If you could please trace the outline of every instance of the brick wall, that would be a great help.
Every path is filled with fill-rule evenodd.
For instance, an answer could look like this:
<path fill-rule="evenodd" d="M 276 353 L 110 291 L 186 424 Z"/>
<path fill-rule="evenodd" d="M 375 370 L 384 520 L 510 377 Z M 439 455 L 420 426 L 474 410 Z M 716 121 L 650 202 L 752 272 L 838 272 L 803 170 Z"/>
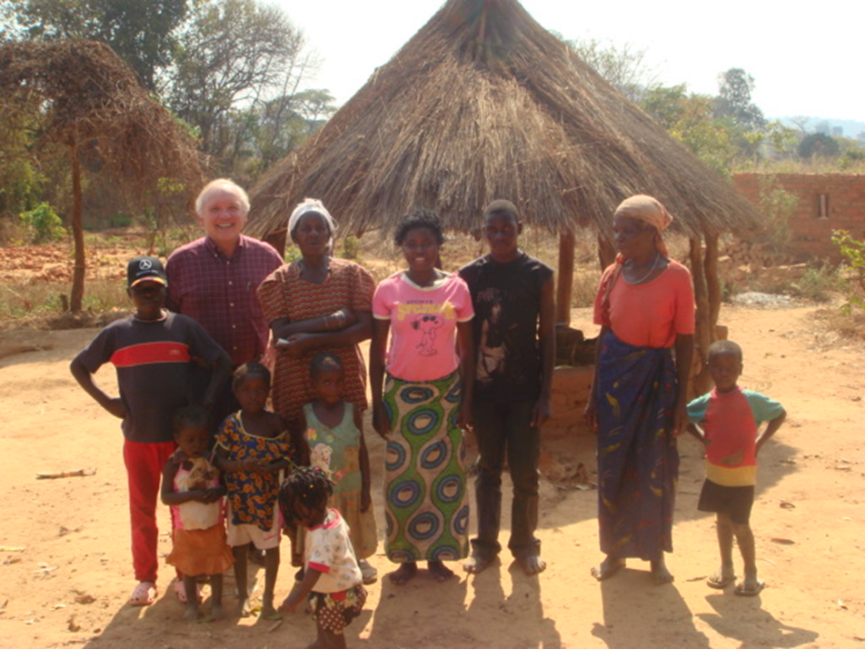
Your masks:
<path fill-rule="evenodd" d="M 764 190 L 766 181 L 771 179 L 770 188 L 778 187 L 797 196 L 798 202 L 797 208 L 789 220 L 791 235 L 789 251 L 792 256 L 801 261 L 816 259 L 828 259 L 838 262 L 840 258 L 831 240 L 832 231 L 836 229 L 848 230 L 855 239 L 865 240 L 865 175 L 839 174 L 762 174 L 746 173 L 733 176 L 736 190 L 759 207 L 761 190 Z"/>

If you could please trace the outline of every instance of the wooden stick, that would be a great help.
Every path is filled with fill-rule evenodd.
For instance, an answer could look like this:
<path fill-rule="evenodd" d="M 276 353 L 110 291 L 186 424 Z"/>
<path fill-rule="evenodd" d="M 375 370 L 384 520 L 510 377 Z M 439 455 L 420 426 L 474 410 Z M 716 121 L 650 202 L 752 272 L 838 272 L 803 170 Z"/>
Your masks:
<path fill-rule="evenodd" d="M 96 474 L 96 468 L 90 468 L 88 469 L 79 469 L 70 471 L 54 472 L 39 472 L 36 476 L 37 479 L 59 479 L 73 477 L 84 477 L 91 476 Z"/>

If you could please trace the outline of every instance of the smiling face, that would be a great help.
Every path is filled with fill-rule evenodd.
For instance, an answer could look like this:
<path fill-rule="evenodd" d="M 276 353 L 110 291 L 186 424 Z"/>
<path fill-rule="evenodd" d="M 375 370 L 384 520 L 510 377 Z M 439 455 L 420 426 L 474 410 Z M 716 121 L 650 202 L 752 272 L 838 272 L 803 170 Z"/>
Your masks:
<path fill-rule="evenodd" d="M 411 228 L 406 232 L 401 245 L 401 249 L 412 272 L 428 272 L 435 269 L 435 265 L 438 259 L 440 245 L 434 232 L 426 227 Z"/>
<path fill-rule="evenodd" d="M 206 236 L 215 242 L 221 249 L 233 251 L 239 241 L 241 233 L 247 221 L 248 213 L 241 199 L 235 192 L 225 188 L 214 188 L 208 192 L 202 201 L 198 217 L 199 222 L 205 230 Z"/>
<path fill-rule="evenodd" d="M 641 258 L 653 254 L 656 250 L 656 230 L 642 221 L 628 216 L 616 215 L 614 219 L 614 241 L 619 252 L 627 259 Z"/>
<path fill-rule="evenodd" d="M 318 257 L 329 252 L 332 235 L 328 222 L 322 215 L 314 212 L 309 212 L 300 218 L 291 234 L 292 241 L 298 246 L 303 257 Z"/>
<path fill-rule="evenodd" d="M 319 369 L 312 378 L 312 384 L 314 391 L 323 402 L 328 406 L 335 405 L 343 400 L 344 386 L 344 372 L 340 369 Z"/>
<path fill-rule="evenodd" d="M 709 373 L 714 382 L 718 392 L 728 392 L 732 390 L 736 387 L 738 379 L 742 372 L 743 364 L 740 358 L 735 353 L 719 353 L 711 355 L 708 362 Z"/>
<path fill-rule="evenodd" d="M 522 226 L 512 215 L 500 213 L 492 213 L 485 217 L 484 229 L 483 233 L 488 243 L 491 255 L 495 260 L 505 262 L 515 259 L 518 253 L 517 237 L 522 232 Z"/>
<path fill-rule="evenodd" d="M 131 287 L 126 289 L 136 309 L 136 316 L 142 320 L 155 320 L 162 317 L 162 308 L 164 304 L 166 293 L 166 287 L 162 282 L 154 280 L 141 280 Z"/>
<path fill-rule="evenodd" d="M 191 426 L 187 425 L 179 429 L 175 435 L 175 439 L 178 445 L 187 457 L 191 459 L 203 456 L 207 451 L 209 447 L 210 437 L 209 432 L 206 426 Z"/>

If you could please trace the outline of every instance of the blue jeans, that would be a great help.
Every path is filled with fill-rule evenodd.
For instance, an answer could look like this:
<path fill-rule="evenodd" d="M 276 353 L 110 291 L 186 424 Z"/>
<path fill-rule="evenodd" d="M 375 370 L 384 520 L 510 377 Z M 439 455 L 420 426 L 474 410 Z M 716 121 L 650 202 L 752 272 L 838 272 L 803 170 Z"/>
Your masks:
<path fill-rule="evenodd" d="M 506 456 L 513 484 L 512 519 L 511 534 L 508 546 L 515 558 L 539 555 L 541 542 L 534 536 L 538 521 L 540 436 L 540 428 L 530 426 L 535 402 L 500 403 L 476 401 L 473 405 L 473 424 L 479 447 L 478 473 L 476 481 L 478 536 L 471 541 L 475 553 L 488 559 L 500 552 L 501 546 L 498 541 L 501 513 L 501 477 Z"/>

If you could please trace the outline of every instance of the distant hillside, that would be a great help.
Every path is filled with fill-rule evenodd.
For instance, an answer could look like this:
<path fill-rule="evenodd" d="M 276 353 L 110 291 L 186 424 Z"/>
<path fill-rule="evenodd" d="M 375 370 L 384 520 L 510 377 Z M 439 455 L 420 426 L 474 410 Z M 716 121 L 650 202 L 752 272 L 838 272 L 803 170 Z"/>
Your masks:
<path fill-rule="evenodd" d="M 819 117 L 789 116 L 791 117 L 778 117 L 770 119 L 776 119 L 787 126 L 795 128 L 800 128 L 802 118 L 808 120 L 805 124 L 805 129 L 809 132 L 826 132 L 826 134 L 835 136 L 840 135 L 844 137 L 856 139 L 861 134 L 865 133 L 865 122 L 850 120 L 834 119 Z M 842 129 L 839 134 L 836 129 Z M 828 125 L 828 131 L 824 128 Z"/>

